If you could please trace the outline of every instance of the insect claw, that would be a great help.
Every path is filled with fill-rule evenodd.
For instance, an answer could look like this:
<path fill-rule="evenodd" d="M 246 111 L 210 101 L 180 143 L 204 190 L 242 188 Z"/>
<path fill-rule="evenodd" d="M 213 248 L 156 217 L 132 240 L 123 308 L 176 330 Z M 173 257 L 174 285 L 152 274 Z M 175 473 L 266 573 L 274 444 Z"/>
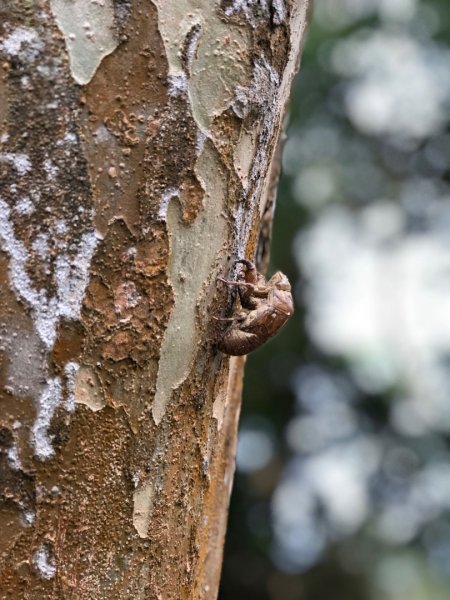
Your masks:
<path fill-rule="evenodd" d="M 236 319 L 234 318 L 226 318 L 216 317 L 214 316 L 211 318 L 217 321 L 233 321 Z"/>
<path fill-rule="evenodd" d="M 248 285 L 243 282 L 240 282 L 228 280 L 224 279 L 225 278 L 218 277 L 217 280 L 222 282 L 228 285 L 232 286 L 243 285 Z"/>
<path fill-rule="evenodd" d="M 236 259 L 233 264 L 235 265 L 240 263 L 244 264 L 247 268 L 249 270 L 253 270 L 255 269 L 255 265 L 250 261 L 246 259 Z"/>

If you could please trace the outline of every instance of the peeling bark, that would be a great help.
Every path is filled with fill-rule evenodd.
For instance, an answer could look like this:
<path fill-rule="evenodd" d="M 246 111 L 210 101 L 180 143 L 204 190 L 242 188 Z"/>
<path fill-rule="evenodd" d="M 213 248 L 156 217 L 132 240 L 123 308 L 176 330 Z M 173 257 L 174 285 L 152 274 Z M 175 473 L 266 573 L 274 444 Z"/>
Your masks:
<path fill-rule="evenodd" d="M 108 0 L 102 1 L 30 0 L 6 7 L 0 4 L 0 309 L 0 584 L 4 597 L 89 600 L 106 598 L 193 599 L 216 598 L 233 470 L 244 360 L 222 356 L 215 346 L 216 327 L 210 316 L 223 313 L 227 291 L 216 289 L 215 277 L 226 272 L 231 258 L 255 256 L 259 236 L 270 230 L 278 139 L 305 29 L 308 0 L 221 0 Z"/>

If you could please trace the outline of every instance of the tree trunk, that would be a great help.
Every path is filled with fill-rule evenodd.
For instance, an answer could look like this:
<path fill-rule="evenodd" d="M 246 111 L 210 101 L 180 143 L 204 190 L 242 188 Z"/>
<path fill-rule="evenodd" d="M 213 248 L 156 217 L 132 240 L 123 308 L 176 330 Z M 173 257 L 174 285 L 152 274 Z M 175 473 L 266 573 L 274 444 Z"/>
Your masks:
<path fill-rule="evenodd" d="M 216 598 L 232 476 L 244 359 L 225 357 L 214 345 L 220 332 L 212 317 L 232 309 L 226 288 L 216 286 L 216 276 L 227 273 L 233 257 L 254 258 L 260 230 L 265 232 L 272 216 L 274 157 L 304 33 L 308 0 L 75 0 L 26 0 L 0 3 L 0 178 L 0 540 L 2 597 L 40 599 L 193 599 Z"/>

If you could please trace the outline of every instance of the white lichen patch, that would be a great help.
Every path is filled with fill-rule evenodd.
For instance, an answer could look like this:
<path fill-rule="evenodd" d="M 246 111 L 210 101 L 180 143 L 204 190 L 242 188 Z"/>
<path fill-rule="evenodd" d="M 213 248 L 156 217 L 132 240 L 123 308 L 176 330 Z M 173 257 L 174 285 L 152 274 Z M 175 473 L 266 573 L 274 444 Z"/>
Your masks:
<path fill-rule="evenodd" d="M 0 46 L 0 50 L 10 57 L 15 57 L 24 62 L 34 62 L 43 48 L 45 46 L 36 31 L 32 29 L 24 27 L 17 27 L 6 36 Z"/>
<path fill-rule="evenodd" d="M 27 196 L 18 200 L 14 206 L 14 211 L 19 214 L 22 215 L 29 215 L 33 213 L 35 209 L 34 205 L 31 200 L 28 196 Z"/>
<path fill-rule="evenodd" d="M 17 471 L 22 470 L 22 466 L 19 455 L 17 446 L 15 442 L 8 448 L 7 453 L 7 457 L 9 465 L 13 470 Z"/>
<path fill-rule="evenodd" d="M 33 555 L 33 564 L 37 572 L 43 579 L 50 580 L 55 576 L 56 572 L 56 567 L 55 558 L 51 552 L 48 544 L 43 544 Z"/>
<path fill-rule="evenodd" d="M 189 39 L 186 49 L 186 66 L 189 73 L 191 72 L 192 67 L 195 57 L 196 57 L 197 47 L 201 33 L 201 23 L 195 23 L 192 27 L 188 35 Z"/>
<path fill-rule="evenodd" d="M 285 0 L 272 0 L 272 8 L 274 12 L 273 17 L 273 22 L 277 25 L 281 25 L 286 19 L 286 13 Z"/>
<path fill-rule="evenodd" d="M 63 390 L 60 377 L 50 378 L 42 393 L 38 399 L 37 406 L 37 416 L 32 429 L 32 439 L 35 451 L 35 455 L 43 461 L 53 456 L 54 451 L 48 431 L 53 415 L 57 407 L 61 402 Z"/>
<path fill-rule="evenodd" d="M 148 538 L 148 528 L 150 520 L 154 494 L 154 486 L 152 481 L 149 480 L 139 486 L 133 494 L 133 524 L 140 538 Z"/>
<path fill-rule="evenodd" d="M 62 219 L 57 219 L 54 223 L 54 229 L 57 235 L 60 236 L 65 236 L 68 232 L 68 227 L 67 222 Z"/>
<path fill-rule="evenodd" d="M 60 254 L 56 261 L 55 279 L 57 286 L 57 308 L 58 318 L 63 316 L 69 319 L 75 320 L 79 318 L 83 298 L 89 278 L 89 269 L 94 252 L 98 242 L 98 238 L 95 231 L 82 234 L 80 241 L 77 245 L 77 250 L 74 258 L 70 258 L 68 255 Z"/>
<path fill-rule="evenodd" d="M 64 142 L 73 144 L 77 142 L 78 139 L 76 134 L 72 132 L 68 132 L 64 135 L 63 142 L 64 144 Z"/>
<path fill-rule="evenodd" d="M 46 260 L 50 258 L 50 253 L 49 236 L 45 233 L 41 233 L 36 236 L 31 245 L 33 250 L 38 254 L 41 259 Z"/>
<path fill-rule="evenodd" d="M 43 161 L 43 166 L 49 180 L 53 179 L 56 175 L 57 175 L 59 170 L 57 166 L 49 159 L 47 159 Z"/>
<path fill-rule="evenodd" d="M 248 21 L 254 24 L 257 17 L 269 17 L 269 0 L 233 0 L 231 4 L 225 9 L 225 14 L 228 16 L 238 13 L 243 13 Z"/>
<path fill-rule="evenodd" d="M 78 363 L 72 361 L 65 364 L 64 370 L 66 381 L 66 399 L 65 408 L 69 413 L 73 413 L 75 410 L 75 392 L 76 376 L 80 367 Z"/>
<path fill-rule="evenodd" d="M 114 51 L 118 43 L 114 36 L 114 5 L 113 0 L 102 0 L 102 2 L 94 2 L 90 0 L 78 0 L 74 2 L 70 0 L 50 0 L 51 8 L 57 23 L 64 36 L 69 55 L 72 74 L 76 82 L 83 85 L 91 80 L 103 58 Z"/>
<path fill-rule="evenodd" d="M 41 293 L 34 289 L 30 278 L 27 272 L 27 264 L 29 257 L 28 251 L 22 242 L 16 238 L 13 226 L 10 220 L 10 207 L 0 198 L 0 248 L 9 255 L 10 261 L 9 267 L 11 284 L 18 297 L 35 311 L 35 316 L 36 330 L 41 329 L 41 322 L 44 316 L 41 305 L 45 291 Z"/>
<path fill-rule="evenodd" d="M 205 142 L 207 138 L 205 134 L 199 129 L 197 132 L 196 147 L 196 152 L 197 156 L 199 156 L 203 150 Z"/>
<path fill-rule="evenodd" d="M 177 96 L 182 95 L 186 93 L 188 89 L 188 81 L 186 75 L 182 72 L 179 73 L 168 75 L 169 94 L 173 96 Z"/>
<path fill-rule="evenodd" d="M 159 424 L 164 415 L 173 390 L 181 384 L 189 373 L 197 343 L 196 322 L 196 310 L 203 287 L 210 278 L 215 258 L 225 240 L 226 226 L 223 214 L 226 204 L 225 178 L 221 172 L 220 165 L 208 143 L 199 159 L 197 170 L 201 176 L 206 190 L 203 209 L 192 224 L 187 225 L 181 222 L 177 202 L 171 202 L 168 207 L 167 224 L 169 231 L 172 259 L 170 266 L 169 278 L 174 294 L 174 305 L 165 334 L 161 349 L 155 395 L 152 410 L 155 423 Z"/>
<path fill-rule="evenodd" d="M 171 199 L 175 198 L 180 196 L 180 190 L 176 188 L 168 188 L 164 193 L 161 199 L 159 208 L 158 213 L 158 219 L 166 221 L 167 217 L 168 207 Z"/>
<path fill-rule="evenodd" d="M 76 248 L 76 255 L 71 257 L 62 250 L 56 260 L 55 267 L 54 282 L 56 286 L 56 296 L 49 296 L 45 289 L 36 289 L 27 271 L 27 267 L 30 256 L 26 247 L 15 235 L 14 228 L 10 219 L 10 207 L 0 198 L 0 246 L 10 257 L 9 271 L 11 284 L 18 297 L 31 308 L 36 331 L 48 349 L 52 348 L 55 341 L 57 328 L 60 318 L 77 319 L 80 315 L 81 306 L 89 276 L 89 266 L 98 241 L 95 232 L 90 232 L 83 234 Z M 44 241 L 37 236 L 33 243 L 42 259 L 46 258 L 46 247 Z"/>
<path fill-rule="evenodd" d="M 24 510 L 22 514 L 23 522 L 23 524 L 27 527 L 29 527 L 35 522 L 36 514 L 34 511 L 30 509 L 31 510 Z"/>
<path fill-rule="evenodd" d="M 225 9 L 225 14 L 229 16 L 241 13 L 252 26 L 255 27 L 258 19 L 263 19 L 267 20 L 272 18 L 274 24 L 279 25 L 285 21 L 286 17 L 286 9 L 284 4 L 284 0 L 233 0 L 231 4 Z"/>
<path fill-rule="evenodd" d="M 23 176 L 31 170 L 32 165 L 28 155 L 21 153 L 4 153 L 0 155 L 0 162 L 7 162 L 11 163 L 19 175 Z"/>

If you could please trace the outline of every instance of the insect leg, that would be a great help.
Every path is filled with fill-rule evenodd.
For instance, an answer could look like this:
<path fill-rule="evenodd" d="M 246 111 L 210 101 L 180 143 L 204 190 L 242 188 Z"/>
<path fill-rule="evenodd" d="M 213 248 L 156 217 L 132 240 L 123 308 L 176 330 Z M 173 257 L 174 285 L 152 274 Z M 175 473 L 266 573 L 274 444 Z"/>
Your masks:
<path fill-rule="evenodd" d="M 239 259 L 235 261 L 234 260 L 234 265 L 239 264 L 239 263 L 244 264 L 247 269 L 249 270 L 253 270 L 255 269 L 255 265 L 250 261 L 246 259 Z"/>
<path fill-rule="evenodd" d="M 244 287 L 253 288 L 254 284 L 241 281 L 234 281 L 226 280 L 218 276 L 217 280 L 231 286 L 240 286 Z"/>
<path fill-rule="evenodd" d="M 240 322 L 244 321 L 247 315 L 245 314 L 240 314 L 235 317 L 231 317 L 227 318 L 217 317 L 214 316 L 211 318 L 217 321 L 230 322 L 231 322 L 235 321 Z"/>

